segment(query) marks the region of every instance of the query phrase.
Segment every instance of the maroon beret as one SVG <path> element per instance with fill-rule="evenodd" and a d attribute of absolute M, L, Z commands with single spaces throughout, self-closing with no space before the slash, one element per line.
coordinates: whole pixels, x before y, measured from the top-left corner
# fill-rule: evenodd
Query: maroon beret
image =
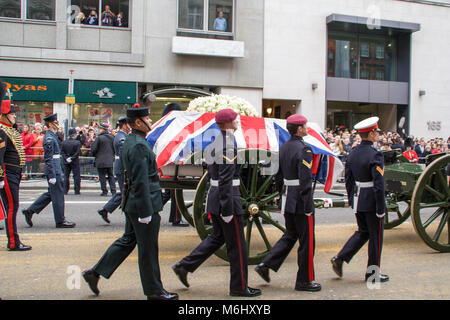
<path fill-rule="evenodd" d="M 295 114 L 290 116 L 287 118 L 287 123 L 290 124 L 299 125 L 303 125 L 307 123 L 308 122 L 307 118 L 299 114 Z"/>
<path fill-rule="evenodd" d="M 218 111 L 215 116 L 215 119 L 216 123 L 221 124 L 231 122 L 236 119 L 237 115 L 238 115 L 234 110 L 230 109 L 225 109 Z"/>
<path fill-rule="evenodd" d="M 4 114 L 15 113 L 15 110 L 13 105 L 12 107 L 11 100 L 3 100 L 1 104 L 1 114 Z"/>

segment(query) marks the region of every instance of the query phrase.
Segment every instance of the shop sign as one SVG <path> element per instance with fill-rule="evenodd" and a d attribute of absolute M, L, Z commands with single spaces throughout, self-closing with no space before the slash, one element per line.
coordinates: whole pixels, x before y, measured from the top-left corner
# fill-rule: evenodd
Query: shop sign
<path fill-rule="evenodd" d="M 91 81 L 75 80 L 74 87 L 74 93 L 77 98 L 77 103 L 94 103 L 117 104 L 131 104 L 136 102 L 137 82 L 113 82 Z"/>
<path fill-rule="evenodd" d="M 68 104 L 75 104 L 75 95 L 69 94 L 68 93 L 65 97 L 65 103 Z"/>
<path fill-rule="evenodd" d="M 13 101 L 37 101 L 60 102 L 65 101 L 65 96 L 68 91 L 68 80 L 41 79 L 25 78 L 0 78 L 0 80 L 4 82 L 9 90 Z"/>

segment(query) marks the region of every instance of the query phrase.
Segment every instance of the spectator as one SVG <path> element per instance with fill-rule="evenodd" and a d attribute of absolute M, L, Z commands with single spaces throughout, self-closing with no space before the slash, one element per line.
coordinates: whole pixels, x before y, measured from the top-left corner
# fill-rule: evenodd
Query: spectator
<path fill-rule="evenodd" d="M 98 18 L 97 14 L 95 10 L 92 10 L 86 20 L 86 24 L 89 25 L 98 25 Z"/>
<path fill-rule="evenodd" d="M 119 27 L 128 27 L 128 24 L 123 15 L 123 12 L 119 12 L 114 18 L 114 26 Z"/>
<path fill-rule="evenodd" d="M 227 31 L 227 21 L 224 17 L 224 15 L 222 11 L 221 12 L 220 10 L 219 15 L 215 20 L 213 26 L 213 30 L 218 31 L 223 31 L 223 32 Z"/>
<path fill-rule="evenodd" d="M 92 154 L 95 158 L 95 165 L 98 171 L 99 179 L 102 191 L 101 196 L 106 196 L 108 192 L 106 185 L 106 177 L 107 175 L 110 188 L 112 195 L 116 194 L 116 189 L 115 182 L 113 174 L 113 164 L 115 155 L 113 143 L 114 139 L 112 135 L 108 133 L 108 126 L 105 124 L 101 124 L 99 132 L 99 136 L 95 140 L 92 145 L 91 150 Z"/>
<path fill-rule="evenodd" d="M 84 13 L 81 10 L 78 14 L 72 21 L 73 24 L 86 24 L 87 22 L 87 20 Z"/>
<path fill-rule="evenodd" d="M 437 143 L 435 143 L 434 142 L 433 147 L 432 153 L 435 154 L 443 152 L 442 149 L 442 145 Z"/>
<path fill-rule="evenodd" d="M 413 150 L 412 149 L 413 145 L 413 141 L 412 139 L 408 137 L 405 141 L 406 151 L 402 154 L 412 163 L 416 163 L 419 161 L 417 153 Z"/>
<path fill-rule="evenodd" d="M 93 143 L 96 139 L 95 130 L 93 128 L 89 128 L 87 137 L 86 138 L 84 143 L 84 147 L 88 149 L 90 149 Z"/>
<path fill-rule="evenodd" d="M 342 161 L 345 162 L 352 148 L 352 147 L 349 136 L 348 138 L 347 136 L 343 141 L 342 146 L 343 149 L 342 154 Z"/>
<path fill-rule="evenodd" d="M 110 6 L 109 5 L 105 5 L 105 9 L 102 13 L 101 19 L 103 27 L 104 26 L 113 26 L 114 24 L 114 20 L 115 16 L 113 12 L 110 10 Z"/>
<path fill-rule="evenodd" d="M 40 165 L 43 159 L 43 141 L 44 135 L 42 126 L 40 123 L 36 123 L 34 132 L 33 137 L 32 152 L 33 150 L 32 171 L 35 175 L 31 177 L 36 177 L 38 172 L 42 172 L 41 168 L 40 170 Z"/>
<path fill-rule="evenodd" d="M 343 150 L 343 149 L 340 137 L 339 135 L 336 135 L 332 141 L 332 142 L 330 145 L 331 148 L 334 154 L 339 157 L 341 154 Z"/>
<path fill-rule="evenodd" d="M 403 145 L 402 140 L 400 136 L 398 136 L 393 140 L 394 142 L 395 143 L 391 145 L 391 149 L 400 149 L 402 153 L 403 152 L 405 151 L 404 143 Z"/>
<path fill-rule="evenodd" d="M 425 154 L 425 141 L 423 138 L 419 140 L 419 144 L 415 146 L 414 150 L 416 153 L 419 159 L 419 162 L 417 163 L 425 163 L 425 158 L 424 160 Z"/>
<path fill-rule="evenodd" d="M 32 168 L 33 152 L 32 145 L 33 147 L 34 138 L 33 134 L 30 132 L 30 128 L 29 125 L 25 124 L 24 126 L 23 124 L 23 131 L 21 134 L 22 142 L 25 154 L 25 164 L 24 179 L 29 179 L 31 176 Z"/>

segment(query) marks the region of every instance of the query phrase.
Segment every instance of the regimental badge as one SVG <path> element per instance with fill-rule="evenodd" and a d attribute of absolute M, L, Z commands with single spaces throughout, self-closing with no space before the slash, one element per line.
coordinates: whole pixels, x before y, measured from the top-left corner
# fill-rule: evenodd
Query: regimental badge
<path fill-rule="evenodd" d="M 309 169 L 311 169 L 313 162 L 314 161 L 308 162 L 305 160 L 303 160 L 302 163 Z"/>
<path fill-rule="evenodd" d="M 382 176 L 384 176 L 384 168 L 382 168 L 379 166 L 377 166 L 376 169 L 380 174 Z"/>

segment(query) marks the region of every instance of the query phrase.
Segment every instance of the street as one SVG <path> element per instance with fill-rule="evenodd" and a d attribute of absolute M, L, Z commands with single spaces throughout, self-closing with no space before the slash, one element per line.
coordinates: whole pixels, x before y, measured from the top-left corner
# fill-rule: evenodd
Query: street
<path fill-rule="evenodd" d="M 82 189 L 82 196 L 74 196 L 72 190 L 66 198 L 66 219 L 78 223 L 75 229 L 58 229 L 54 227 L 53 213 L 50 204 L 41 214 L 33 216 L 34 227 L 29 228 L 26 224 L 21 210 L 26 207 L 46 189 L 38 186 L 31 188 L 31 184 L 24 181 L 20 196 L 20 207 L 17 218 L 18 229 L 22 242 L 34 248 L 29 252 L 7 252 L 5 230 L 0 232 L 0 297 L 4 300 L 139 300 L 146 299 L 142 292 L 137 262 L 136 249 L 109 280 L 101 278 L 99 284 L 100 296 L 94 296 L 81 276 L 80 272 L 93 266 L 108 247 L 123 232 L 123 216 L 118 210 L 110 215 L 111 224 L 105 223 L 96 212 L 110 197 L 99 197 L 100 189 L 92 182 L 86 183 L 90 187 Z M 298 292 L 293 290 L 297 269 L 295 246 L 278 273 L 271 272 L 271 281 L 268 285 L 256 273 L 253 266 L 249 266 L 249 285 L 263 290 L 263 295 L 255 300 L 323 300 L 446 299 L 450 299 L 450 254 L 435 252 L 424 244 L 416 234 L 409 219 L 394 230 L 386 230 L 382 258 L 382 272 L 390 276 L 390 282 L 380 284 L 380 288 L 369 288 L 363 280 L 366 265 L 367 245 L 363 247 L 349 264 L 344 264 L 344 277 L 340 280 L 333 271 L 329 260 L 337 253 L 355 230 L 355 220 L 350 208 L 331 208 L 316 210 L 316 237 L 315 270 L 316 281 L 322 284 L 322 291 L 315 293 Z M 166 205 L 163 212 L 159 239 L 161 275 L 164 287 L 169 291 L 177 292 L 182 300 L 209 300 L 236 299 L 228 296 L 229 264 L 214 255 L 194 273 L 189 275 L 190 289 L 184 288 L 170 267 L 190 252 L 201 241 L 193 227 L 181 228 L 172 227 L 168 220 L 170 206 Z M 263 225 L 271 243 L 274 244 L 281 235 L 281 231 L 270 225 Z"/>

